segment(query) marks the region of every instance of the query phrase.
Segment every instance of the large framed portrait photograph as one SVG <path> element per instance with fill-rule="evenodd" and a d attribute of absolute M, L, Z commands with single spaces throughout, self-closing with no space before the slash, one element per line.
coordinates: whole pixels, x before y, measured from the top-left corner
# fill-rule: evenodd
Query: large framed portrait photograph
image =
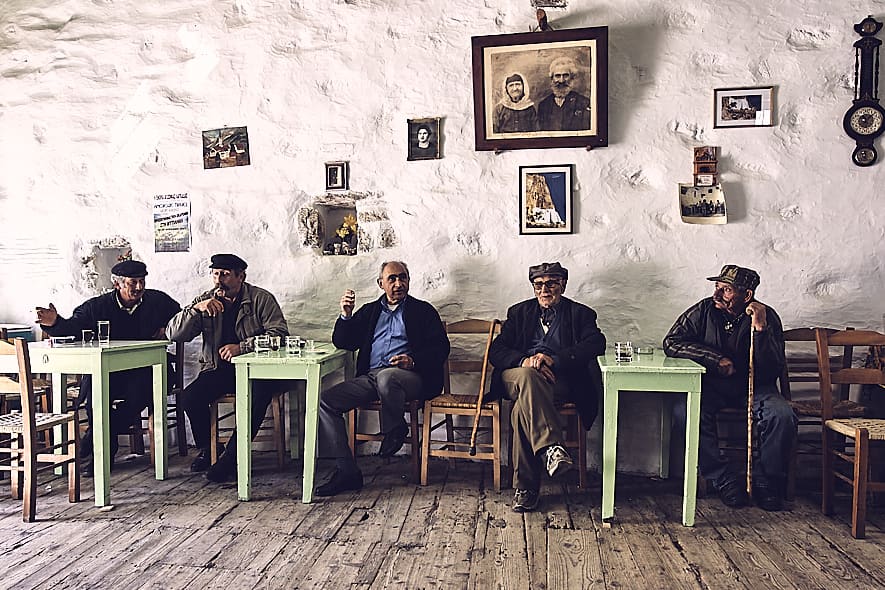
<path fill-rule="evenodd" d="M 520 234 L 572 234 L 572 165 L 555 165 L 553 166 L 520 166 Z"/>
<path fill-rule="evenodd" d="M 441 120 L 438 116 L 434 118 L 429 118 L 411 119 L 407 120 L 408 130 L 408 152 L 407 161 L 420 160 L 437 159 L 441 158 L 440 141 L 440 134 Z"/>
<path fill-rule="evenodd" d="M 608 146 L 607 77 L 608 55 L 608 27 L 592 27 L 578 29 L 472 37 L 473 76 L 476 150 L 491 150 L 599 146 Z"/>
<path fill-rule="evenodd" d="M 773 126 L 773 97 L 774 87 L 761 87 L 723 88 L 714 90 L 714 128 Z"/>

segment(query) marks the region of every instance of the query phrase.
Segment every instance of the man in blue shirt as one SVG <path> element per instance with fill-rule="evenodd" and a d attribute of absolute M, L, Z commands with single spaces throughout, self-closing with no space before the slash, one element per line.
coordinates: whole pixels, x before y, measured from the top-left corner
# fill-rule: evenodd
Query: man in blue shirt
<path fill-rule="evenodd" d="M 429 399 L 438 395 L 442 389 L 444 364 L 449 352 L 449 342 L 437 311 L 428 303 L 409 296 L 409 271 L 404 262 L 383 262 L 377 283 L 384 293 L 380 298 L 363 306 L 354 314 L 355 296 L 353 291 L 346 291 L 340 301 L 341 312 L 333 330 L 332 341 L 339 348 L 358 351 L 356 377 L 323 392 L 320 402 L 320 446 L 323 456 L 336 459 L 336 468 L 330 480 L 317 488 L 317 496 L 331 496 L 345 491 L 362 489 L 362 475 L 349 449 L 343 414 L 372 401 L 381 401 L 380 424 L 384 436 L 379 453 L 383 457 L 393 456 L 401 447 L 408 433 L 408 426 L 403 417 L 407 401 Z"/>

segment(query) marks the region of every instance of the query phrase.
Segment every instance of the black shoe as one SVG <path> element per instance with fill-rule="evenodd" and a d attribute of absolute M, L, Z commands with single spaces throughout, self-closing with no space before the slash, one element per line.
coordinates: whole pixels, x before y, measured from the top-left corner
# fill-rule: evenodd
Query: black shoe
<path fill-rule="evenodd" d="M 191 464 L 190 469 L 191 472 L 202 472 L 208 470 L 211 465 L 211 460 L 210 451 L 203 449 L 198 455 Z"/>
<path fill-rule="evenodd" d="M 396 454 L 402 447 L 408 434 L 409 429 L 407 424 L 403 423 L 387 433 L 382 441 L 378 455 L 384 457 L 390 457 Z"/>
<path fill-rule="evenodd" d="M 745 506 L 749 503 L 749 498 L 744 486 L 735 481 L 729 481 L 718 488 L 719 497 L 726 506 L 733 508 L 739 508 Z"/>
<path fill-rule="evenodd" d="M 340 470 L 336 469 L 328 482 L 317 487 L 316 491 L 316 495 L 321 496 L 333 496 L 346 491 L 358 491 L 362 489 L 363 485 L 363 478 L 362 473 L 358 470 L 352 473 L 345 473 Z"/>
<path fill-rule="evenodd" d="M 533 511 L 536 509 L 539 503 L 539 492 L 531 489 L 516 489 L 512 505 L 512 511 L 519 513 L 523 513 Z"/>
<path fill-rule="evenodd" d="M 758 507 L 766 511 L 774 512 L 783 510 L 783 498 L 776 488 L 765 486 L 754 486 L 753 491 L 753 498 Z"/>
<path fill-rule="evenodd" d="M 227 454 L 224 454 L 219 457 L 217 462 L 209 467 L 205 475 L 207 480 L 217 483 L 234 482 L 237 478 L 236 461 Z"/>

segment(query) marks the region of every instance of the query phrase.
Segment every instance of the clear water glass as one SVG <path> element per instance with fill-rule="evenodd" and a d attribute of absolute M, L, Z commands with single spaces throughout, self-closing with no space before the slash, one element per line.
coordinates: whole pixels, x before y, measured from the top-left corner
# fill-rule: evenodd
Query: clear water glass
<path fill-rule="evenodd" d="M 110 322 L 106 320 L 101 320 L 97 322 L 97 336 L 99 345 L 108 345 L 110 341 Z"/>
<path fill-rule="evenodd" d="M 83 329 L 82 332 L 82 345 L 91 345 L 94 339 L 94 331 L 90 329 Z"/>
<path fill-rule="evenodd" d="M 270 350 L 271 349 L 270 336 L 266 335 L 259 335 L 254 338 L 254 350 L 257 356 L 269 356 Z"/>
<path fill-rule="evenodd" d="M 279 350 L 281 342 L 281 337 L 277 335 L 278 336 L 270 336 L 270 346 L 271 350 L 275 352 Z"/>
<path fill-rule="evenodd" d="M 624 342 L 616 342 L 615 347 L 615 357 L 617 362 L 631 362 L 633 359 L 633 347 L 630 341 Z"/>
<path fill-rule="evenodd" d="M 285 343 L 286 355 L 292 357 L 297 357 L 300 351 L 299 346 L 299 342 L 300 338 L 297 336 L 287 336 L 285 339 Z"/>

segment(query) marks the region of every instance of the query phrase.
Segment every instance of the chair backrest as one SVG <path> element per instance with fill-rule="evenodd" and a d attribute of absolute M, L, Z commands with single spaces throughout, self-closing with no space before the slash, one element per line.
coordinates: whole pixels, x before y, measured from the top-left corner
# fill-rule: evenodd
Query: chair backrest
<path fill-rule="evenodd" d="M 849 366 L 832 371 L 828 360 L 830 355 L 829 350 L 831 346 L 851 347 L 858 346 L 885 346 L 885 334 L 873 331 L 861 330 L 854 330 L 832 331 L 819 328 L 815 330 L 818 359 L 820 370 L 821 417 L 824 421 L 833 417 L 833 400 L 832 389 L 833 385 L 870 384 L 885 384 L 885 370 L 874 368 L 856 368 Z"/>
<path fill-rule="evenodd" d="M 819 392 L 820 376 L 816 346 L 815 328 L 796 328 L 783 331 L 783 336 L 786 346 L 786 362 L 779 381 L 781 393 L 785 399 L 792 400 L 795 392 L 792 384 L 799 384 L 796 389 L 801 394 L 803 389 L 809 393 L 813 391 L 815 399 Z M 852 346 L 843 347 L 843 354 L 829 354 L 829 365 L 831 372 L 844 368 L 850 367 L 853 351 Z M 839 395 L 840 400 L 848 399 L 849 385 L 840 386 Z M 837 330 L 829 328 L 819 328 L 831 334 Z"/>
<path fill-rule="evenodd" d="M 14 338 L 14 345 L 4 340 L 0 340 L 0 355 L 16 355 L 19 369 L 19 384 L 21 392 L 21 410 L 23 418 L 23 435 L 26 441 L 34 442 L 36 433 L 35 412 L 35 399 L 32 373 L 27 341 L 21 338 Z"/>
<path fill-rule="evenodd" d="M 480 373 L 479 395 L 484 395 L 486 388 L 488 370 L 490 366 L 488 359 L 490 346 L 496 334 L 500 332 L 502 321 L 497 319 L 489 320 L 467 319 L 455 322 L 448 323 L 444 325 L 447 335 L 464 335 L 485 336 L 482 358 L 477 358 L 475 351 L 472 356 L 466 357 L 462 355 L 460 347 L 454 356 L 450 354 L 444 365 L 444 394 L 452 394 L 451 373 Z M 467 355 L 472 351 L 466 350 Z"/>

